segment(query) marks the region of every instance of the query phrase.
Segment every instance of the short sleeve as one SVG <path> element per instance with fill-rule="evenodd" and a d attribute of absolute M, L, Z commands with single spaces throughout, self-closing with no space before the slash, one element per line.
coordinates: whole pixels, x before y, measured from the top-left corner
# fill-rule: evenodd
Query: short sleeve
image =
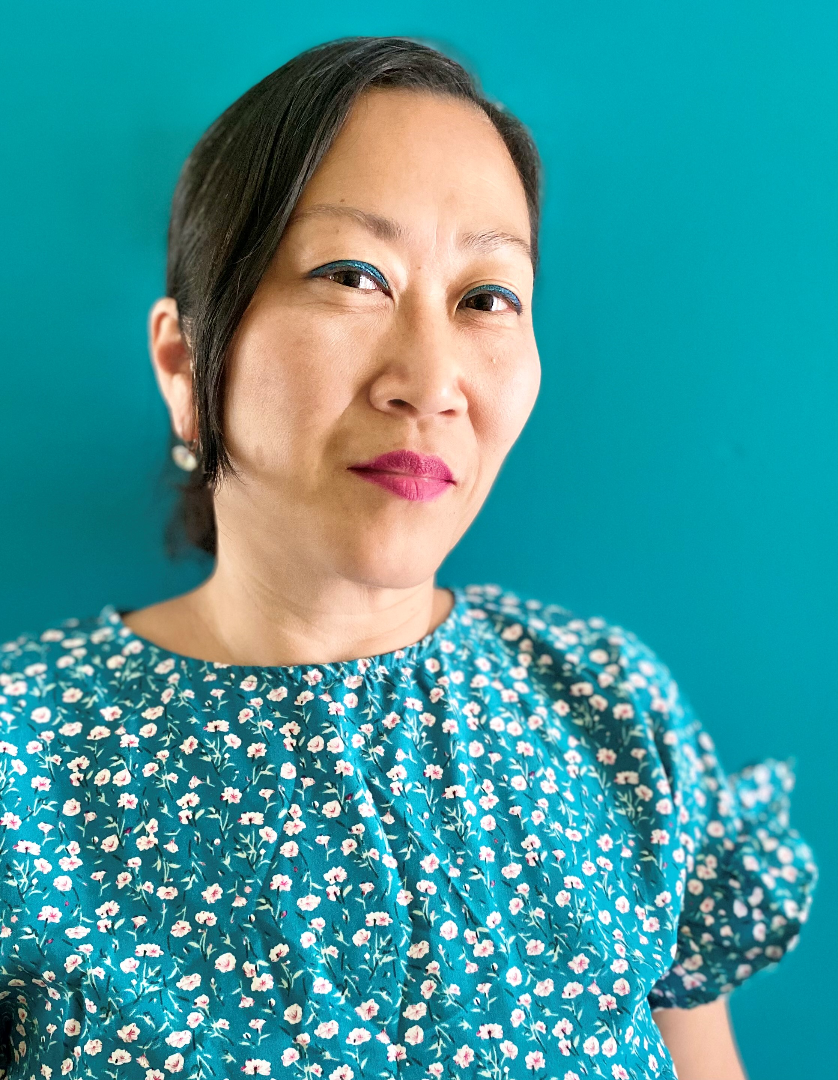
<path fill-rule="evenodd" d="M 793 761 L 767 760 L 726 776 L 716 755 L 713 742 L 665 666 L 647 647 L 628 634 L 628 648 L 634 655 L 634 688 L 641 694 L 658 752 L 672 789 L 682 861 L 682 905 L 671 967 L 653 986 L 648 998 L 651 1008 L 691 1008 L 729 993 L 759 970 L 773 966 L 796 945 L 809 911 L 818 873 L 811 849 L 789 823 L 790 793 L 794 785 Z"/>

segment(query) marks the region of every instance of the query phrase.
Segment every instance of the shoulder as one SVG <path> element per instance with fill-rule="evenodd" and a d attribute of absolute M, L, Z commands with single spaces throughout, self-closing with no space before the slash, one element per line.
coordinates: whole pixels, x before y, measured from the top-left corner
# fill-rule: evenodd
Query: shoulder
<path fill-rule="evenodd" d="M 681 763 L 691 772 L 701 768 L 700 755 L 713 749 L 713 742 L 703 729 L 667 665 L 637 633 L 602 614 L 581 614 L 550 598 L 537 598 L 491 585 L 469 586 L 464 591 L 472 606 L 471 614 L 487 627 L 482 631 L 488 648 L 504 651 L 519 673 L 526 672 L 530 685 L 538 687 L 548 706 L 591 745 L 647 747 L 672 780 Z M 673 761 L 674 756 L 687 759 L 682 763 Z"/>
<path fill-rule="evenodd" d="M 78 658 L 80 649 L 90 650 L 114 639 L 118 619 L 112 605 L 108 604 L 97 613 L 79 617 L 67 617 L 34 629 L 24 629 L 15 636 L 8 638 L 0 638 L 0 671 L 7 674 L 17 669 L 22 671 L 33 663 L 57 663 L 61 658 L 69 655 Z"/>
<path fill-rule="evenodd" d="M 35 709 L 35 721 L 48 719 L 49 704 L 58 700 L 69 705 L 82 696 L 81 686 L 96 674 L 96 669 L 101 666 L 118 647 L 113 619 L 116 613 L 110 604 L 95 615 L 66 618 L 35 630 L 25 630 L 10 639 L 0 641 L 0 715 L 0 729 L 25 717 L 30 720 Z"/>
<path fill-rule="evenodd" d="M 494 584 L 466 586 L 463 591 L 471 606 L 470 615 L 490 624 L 494 633 L 511 648 L 532 653 L 534 662 L 557 663 L 567 672 L 589 677 L 602 688 L 620 687 L 636 696 L 645 696 L 657 702 L 659 710 L 677 697 L 678 689 L 670 671 L 652 648 L 633 631 L 599 613 L 590 614 L 572 610 L 553 598 L 535 597 Z"/>

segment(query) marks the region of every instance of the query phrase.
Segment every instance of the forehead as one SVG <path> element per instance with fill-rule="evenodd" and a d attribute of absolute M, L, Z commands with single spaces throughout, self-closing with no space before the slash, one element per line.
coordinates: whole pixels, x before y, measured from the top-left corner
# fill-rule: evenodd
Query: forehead
<path fill-rule="evenodd" d="M 345 123 L 298 200 L 295 217 L 313 227 L 322 227 L 322 215 L 303 213 L 321 204 L 346 205 L 396 220 L 412 234 L 429 230 L 439 239 L 441 233 L 492 230 L 529 238 L 529 215 L 523 186 L 512 158 L 490 119 L 474 104 L 447 96 L 402 89 L 375 89 L 364 93 L 354 104 Z"/>

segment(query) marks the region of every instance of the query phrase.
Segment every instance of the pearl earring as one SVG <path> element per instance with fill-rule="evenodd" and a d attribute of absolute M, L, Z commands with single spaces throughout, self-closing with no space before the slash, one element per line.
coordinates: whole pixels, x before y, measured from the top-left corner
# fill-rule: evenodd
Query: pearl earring
<path fill-rule="evenodd" d="M 187 472 L 192 472 L 198 467 L 197 446 L 197 440 L 189 444 L 183 442 L 175 444 L 172 448 L 172 457 L 176 465 L 181 469 Z"/>

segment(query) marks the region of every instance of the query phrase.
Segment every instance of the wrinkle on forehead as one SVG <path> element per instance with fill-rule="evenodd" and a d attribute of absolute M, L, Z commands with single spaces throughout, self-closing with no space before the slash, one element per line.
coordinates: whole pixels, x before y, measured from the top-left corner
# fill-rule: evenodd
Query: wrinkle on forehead
<path fill-rule="evenodd" d="M 355 221 L 378 238 L 387 241 L 405 241 L 410 239 L 410 231 L 398 222 L 385 216 L 348 206 L 329 204 L 315 204 L 315 205 L 294 211 L 288 223 L 288 227 L 295 223 L 314 217 L 343 217 Z M 490 252 L 508 245 L 520 248 L 532 262 L 532 252 L 530 244 L 522 237 L 500 230 L 483 230 L 479 232 L 466 231 L 460 234 L 457 239 L 457 246 L 479 252 Z"/>

